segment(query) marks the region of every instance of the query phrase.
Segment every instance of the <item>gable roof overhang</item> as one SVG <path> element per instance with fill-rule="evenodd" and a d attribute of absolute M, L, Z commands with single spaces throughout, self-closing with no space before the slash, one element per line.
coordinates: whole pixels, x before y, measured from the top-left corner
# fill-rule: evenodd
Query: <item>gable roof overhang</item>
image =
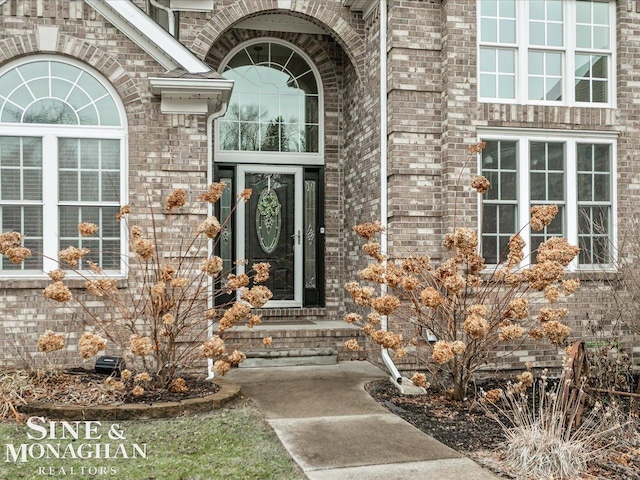
<path fill-rule="evenodd" d="M 161 112 L 166 113 L 204 114 L 209 115 L 216 113 L 221 116 L 226 110 L 233 86 L 233 81 L 225 79 L 202 61 L 129 0 L 83 0 L 167 70 L 165 74 L 150 79 L 152 93 L 161 97 Z"/>

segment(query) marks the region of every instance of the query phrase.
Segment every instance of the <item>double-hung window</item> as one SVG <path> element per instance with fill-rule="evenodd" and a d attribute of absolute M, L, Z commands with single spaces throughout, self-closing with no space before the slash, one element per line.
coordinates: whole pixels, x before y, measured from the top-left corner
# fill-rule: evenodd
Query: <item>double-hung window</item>
<path fill-rule="evenodd" d="M 478 0 L 479 49 L 478 54 L 479 101 L 514 103 L 534 103 L 556 105 L 596 106 L 613 107 L 615 98 L 614 83 L 615 65 L 615 2 L 607 0 Z"/>
<path fill-rule="evenodd" d="M 616 149 L 615 136 L 604 134 L 581 134 L 569 135 L 543 131 L 522 133 L 516 132 L 488 131 L 480 136 L 487 144 L 480 157 L 480 172 L 492 183 L 489 191 L 483 195 L 482 212 L 482 252 L 487 264 L 496 264 L 505 259 L 509 237 L 518 232 L 528 241 L 525 253 L 530 254 L 528 262 L 535 260 L 535 251 L 541 243 L 553 237 L 565 237 L 571 244 L 580 246 L 579 258 L 571 265 L 572 269 L 606 267 L 614 264 L 615 173 L 615 161 Z M 553 204 L 558 206 L 558 215 L 542 232 L 533 231 L 528 225 L 530 206 Z"/>
<path fill-rule="evenodd" d="M 79 267 L 86 268 L 88 260 L 94 262 L 110 273 L 122 273 L 124 269 L 122 227 L 115 219 L 122 204 L 126 203 L 125 148 L 126 131 L 121 108 L 111 87 L 96 74 L 79 64 L 51 56 L 40 56 L 21 60 L 0 71 L 0 232 L 17 231 L 24 235 L 24 245 L 35 253 L 21 264 L 13 264 L 6 258 L 0 258 L 0 277 L 32 276 L 37 277 L 58 267 L 58 251 L 69 246 L 89 248 L 90 252 Z M 77 227 L 80 222 L 95 223 L 100 229 L 90 237 L 81 237 Z"/>

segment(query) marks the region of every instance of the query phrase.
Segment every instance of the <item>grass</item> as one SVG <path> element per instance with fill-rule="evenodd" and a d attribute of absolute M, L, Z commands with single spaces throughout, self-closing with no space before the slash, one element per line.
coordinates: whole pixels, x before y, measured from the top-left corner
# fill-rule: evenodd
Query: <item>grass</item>
<path fill-rule="evenodd" d="M 124 432 L 125 440 L 110 440 L 108 434 L 113 422 L 102 422 L 96 432 L 104 437 L 100 440 L 83 440 L 81 432 L 79 440 L 44 440 L 39 442 L 27 439 L 27 433 L 39 435 L 37 431 L 30 429 L 24 424 L 0 423 L 0 444 L 2 451 L 0 462 L 0 479 L 7 480 L 54 478 L 119 478 L 130 480 L 212 480 L 217 479 L 234 480 L 266 479 L 288 480 L 301 479 L 305 477 L 280 443 L 275 434 L 252 407 L 244 403 L 237 406 L 216 411 L 206 415 L 160 420 L 149 420 L 114 422 L 119 424 L 118 430 Z M 28 463 L 6 461 L 8 452 L 6 444 L 14 444 L 16 449 L 22 444 L 49 443 L 53 444 L 62 443 L 62 452 L 67 444 L 94 443 L 111 443 L 112 452 L 122 442 L 131 458 L 132 444 L 146 444 L 146 458 L 132 458 L 84 459 L 28 458 Z"/>

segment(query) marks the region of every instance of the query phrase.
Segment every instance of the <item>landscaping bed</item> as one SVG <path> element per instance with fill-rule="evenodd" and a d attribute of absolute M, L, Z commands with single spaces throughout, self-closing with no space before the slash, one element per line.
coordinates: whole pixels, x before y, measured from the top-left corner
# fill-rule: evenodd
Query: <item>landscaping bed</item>
<path fill-rule="evenodd" d="M 509 466 L 505 464 L 503 455 L 505 436 L 501 427 L 481 404 L 474 400 L 474 393 L 470 392 L 469 399 L 462 401 L 453 401 L 443 392 L 430 388 L 427 394 L 414 396 L 402 395 L 387 379 L 368 383 L 364 388 L 380 403 L 394 413 L 424 432 L 450 447 L 472 458 L 502 477 L 512 479 L 516 477 L 509 474 Z M 625 412 L 631 422 L 614 437 L 608 437 L 609 445 L 603 445 L 607 450 L 604 456 L 589 465 L 589 475 L 583 478 L 591 480 L 640 480 L 640 424 L 637 413 Z M 495 384 L 484 384 L 482 388 L 486 391 L 501 385 Z M 628 403 L 623 408 L 628 410 Z"/>

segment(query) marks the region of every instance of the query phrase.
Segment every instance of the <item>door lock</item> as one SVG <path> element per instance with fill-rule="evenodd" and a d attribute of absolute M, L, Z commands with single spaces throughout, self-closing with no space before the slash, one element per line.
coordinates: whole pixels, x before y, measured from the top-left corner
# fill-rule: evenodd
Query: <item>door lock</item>
<path fill-rule="evenodd" d="M 297 234 L 295 234 L 291 235 L 291 238 L 293 238 L 297 239 L 297 244 L 300 245 L 301 243 L 301 232 L 299 229 Z M 294 243 L 296 243 L 295 240 Z"/>

